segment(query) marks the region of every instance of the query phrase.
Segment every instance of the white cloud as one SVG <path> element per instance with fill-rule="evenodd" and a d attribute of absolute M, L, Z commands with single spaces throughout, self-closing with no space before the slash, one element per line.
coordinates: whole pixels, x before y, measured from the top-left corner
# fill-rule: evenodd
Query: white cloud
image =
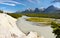
<path fill-rule="evenodd" d="M 21 4 L 21 3 L 14 1 L 7 1 L 10 2 L 17 4 Z"/>
<path fill-rule="evenodd" d="M 37 3 L 40 3 L 40 0 L 36 0 Z"/>
<path fill-rule="evenodd" d="M 28 2 L 35 3 L 35 2 L 31 0 L 27 0 L 30 1 Z"/>
<path fill-rule="evenodd" d="M 0 3 L 2 4 L 12 6 L 17 6 L 15 4 L 5 3 Z"/>
<path fill-rule="evenodd" d="M 40 0 L 26 0 L 32 3 L 40 3 Z"/>
<path fill-rule="evenodd" d="M 0 3 L 11 1 L 13 0 L 0 0 Z"/>
<path fill-rule="evenodd" d="M 24 4 L 19 2 L 13 1 L 8 1 L 16 4 L 19 4 L 25 6 L 27 5 Z"/>
<path fill-rule="evenodd" d="M 60 3 L 59 2 L 55 2 L 57 3 L 53 4 L 54 6 L 60 8 Z"/>
<path fill-rule="evenodd" d="M 0 4 L 3 4 L 11 6 L 16 6 L 16 4 L 21 4 L 19 5 L 27 6 L 25 4 L 18 2 L 11 0 L 0 0 Z M 5 2 L 12 2 L 10 3 L 3 3 Z M 12 3 L 12 4 L 11 5 L 11 3 Z"/>

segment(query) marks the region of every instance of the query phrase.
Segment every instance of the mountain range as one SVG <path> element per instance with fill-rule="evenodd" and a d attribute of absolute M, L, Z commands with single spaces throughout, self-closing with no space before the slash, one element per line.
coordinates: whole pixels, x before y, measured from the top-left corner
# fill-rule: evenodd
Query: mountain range
<path fill-rule="evenodd" d="M 50 6 L 46 9 L 43 11 L 46 13 L 55 13 L 53 12 L 57 13 L 55 12 L 60 12 L 60 8 L 56 7 L 52 5 Z"/>
<path fill-rule="evenodd" d="M 40 8 L 30 9 L 26 9 L 25 11 L 19 12 L 21 11 L 17 11 L 14 13 L 60 13 L 60 8 L 56 7 L 52 5 L 47 8 L 43 8 L 39 9 Z"/>

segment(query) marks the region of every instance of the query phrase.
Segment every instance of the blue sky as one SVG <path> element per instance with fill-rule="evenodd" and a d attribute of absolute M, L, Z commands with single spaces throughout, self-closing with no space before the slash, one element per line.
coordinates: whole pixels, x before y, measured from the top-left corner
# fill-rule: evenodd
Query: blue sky
<path fill-rule="evenodd" d="M 33 8 L 46 8 L 51 5 L 53 5 L 60 8 L 60 5 L 59 0 L 56 0 L 56 2 L 54 3 L 50 3 L 55 0 L 1 0 L 0 1 L 0 10 L 3 10 L 7 12 L 14 12 L 19 10 L 22 11 L 29 8 L 35 9 Z"/>

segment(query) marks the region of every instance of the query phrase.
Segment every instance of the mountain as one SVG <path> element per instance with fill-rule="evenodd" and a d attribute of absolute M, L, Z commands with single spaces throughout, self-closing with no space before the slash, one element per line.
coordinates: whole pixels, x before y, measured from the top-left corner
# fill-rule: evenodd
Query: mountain
<path fill-rule="evenodd" d="M 29 13 L 40 13 L 44 11 L 46 9 L 40 8 L 42 9 L 37 8 L 33 9 L 28 8 L 30 9 L 25 9 L 27 10 L 20 12 L 21 11 L 14 12 L 16 13 L 20 13 L 24 14 Z"/>
<path fill-rule="evenodd" d="M 42 7 L 38 9 L 40 9 L 40 11 L 44 11 L 45 9 L 46 8 Z"/>
<path fill-rule="evenodd" d="M 35 8 L 34 13 L 39 13 L 41 11 L 37 8 Z"/>
<path fill-rule="evenodd" d="M 56 7 L 52 5 L 50 6 L 46 9 L 44 11 L 45 13 L 49 13 L 60 12 L 60 8 Z"/>
<path fill-rule="evenodd" d="M 60 8 L 56 7 L 53 5 L 49 6 L 49 7 L 45 9 L 46 8 L 35 8 L 34 10 L 29 8 L 30 9 L 26 9 L 26 10 L 21 12 L 19 11 L 15 12 L 18 13 L 26 14 L 29 13 L 60 13 Z"/>

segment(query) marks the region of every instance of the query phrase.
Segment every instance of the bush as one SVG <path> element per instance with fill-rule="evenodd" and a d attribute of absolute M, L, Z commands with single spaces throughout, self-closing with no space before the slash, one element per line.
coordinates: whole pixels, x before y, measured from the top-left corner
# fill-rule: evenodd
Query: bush
<path fill-rule="evenodd" d="M 0 9 L 0 13 L 3 13 L 2 9 L 1 11 Z"/>
<path fill-rule="evenodd" d="M 15 18 L 18 18 L 22 16 L 22 14 L 18 14 L 12 13 L 6 13 L 9 15 Z"/>
<path fill-rule="evenodd" d="M 57 22 L 52 22 L 51 24 L 52 26 L 51 27 L 53 28 L 53 32 L 56 36 L 57 34 L 56 38 L 60 38 L 60 24 L 55 23 Z"/>

